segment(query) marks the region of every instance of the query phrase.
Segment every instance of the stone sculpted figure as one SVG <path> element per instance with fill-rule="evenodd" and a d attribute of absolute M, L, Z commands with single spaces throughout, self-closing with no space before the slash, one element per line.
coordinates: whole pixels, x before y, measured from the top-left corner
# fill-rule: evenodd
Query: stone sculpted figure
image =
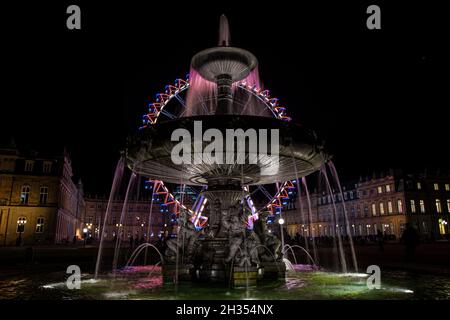
<path fill-rule="evenodd" d="M 198 238 L 198 233 L 193 223 L 189 220 L 189 216 L 185 210 L 181 209 L 180 214 L 179 220 L 180 226 L 179 232 L 177 238 L 172 238 L 166 242 L 167 248 L 165 253 L 165 257 L 167 261 L 171 262 L 175 262 L 177 251 L 179 254 L 182 249 L 184 255 L 184 261 L 188 264 L 193 264 L 195 250 Z"/>
<path fill-rule="evenodd" d="M 235 205 L 229 207 L 229 218 L 223 217 L 222 222 L 223 227 L 227 230 L 227 233 L 229 241 L 229 249 L 227 257 L 225 259 L 225 263 L 228 263 L 232 261 L 244 240 L 246 227 L 245 222 L 243 218 L 243 211 L 241 206 Z"/>
<path fill-rule="evenodd" d="M 258 220 L 254 222 L 254 232 L 255 232 L 260 244 L 264 246 L 259 248 L 259 256 L 261 261 L 279 261 L 281 258 L 280 252 L 281 248 L 281 241 L 274 235 L 268 232 L 267 225 L 267 220 L 268 212 L 260 212 Z M 266 251 L 270 249 L 270 253 Z"/>

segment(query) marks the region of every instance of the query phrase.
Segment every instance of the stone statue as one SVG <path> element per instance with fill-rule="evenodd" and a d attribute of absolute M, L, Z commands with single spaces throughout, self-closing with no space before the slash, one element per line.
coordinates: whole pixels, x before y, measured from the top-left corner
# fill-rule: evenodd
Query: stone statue
<path fill-rule="evenodd" d="M 167 248 L 165 253 L 165 257 L 167 261 L 171 262 L 175 262 L 176 256 L 182 248 L 184 255 L 184 262 L 187 264 L 192 264 L 194 260 L 194 255 L 197 242 L 199 234 L 195 228 L 194 224 L 190 221 L 189 221 L 187 212 L 181 208 L 179 220 L 180 226 L 177 238 L 172 238 L 166 242 Z"/>
<path fill-rule="evenodd" d="M 254 222 L 254 232 L 255 232 L 260 244 L 264 246 L 259 248 L 259 257 L 261 261 L 277 261 L 281 260 L 281 242 L 277 237 L 267 231 L 267 221 L 268 212 L 259 212 L 259 219 Z M 271 253 L 267 252 L 267 249 L 270 250 Z"/>
<path fill-rule="evenodd" d="M 232 261 L 244 240 L 246 228 L 245 221 L 243 218 L 243 213 L 242 206 L 234 205 L 229 207 L 229 212 L 228 217 L 222 215 L 222 225 L 225 229 L 229 240 L 229 249 L 227 257 L 225 259 L 225 263 L 228 263 Z"/>
<path fill-rule="evenodd" d="M 215 199 L 211 207 L 209 218 L 208 220 L 209 224 L 207 235 L 212 238 L 214 238 L 219 235 L 220 231 L 222 216 L 221 203 L 219 199 Z"/>

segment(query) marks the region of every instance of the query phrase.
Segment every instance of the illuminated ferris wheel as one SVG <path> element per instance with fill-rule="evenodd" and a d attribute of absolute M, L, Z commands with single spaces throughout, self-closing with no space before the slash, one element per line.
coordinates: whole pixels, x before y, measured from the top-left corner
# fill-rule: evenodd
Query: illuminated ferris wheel
<path fill-rule="evenodd" d="M 190 83 L 189 75 L 184 79 L 176 79 L 173 84 L 166 85 L 165 90 L 157 94 L 154 102 L 149 103 L 148 112 L 143 117 L 143 124 L 141 130 L 149 128 L 159 122 L 181 118 L 188 114 L 186 98 Z M 258 219 L 258 212 L 267 211 L 273 216 L 280 214 L 283 207 L 296 191 L 296 180 L 288 180 L 275 184 L 275 195 L 269 192 L 264 184 L 242 186 L 246 195 L 243 200 L 248 209 L 247 227 L 251 229 L 254 221 Z M 234 86 L 235 93 L 234 102 L 241 110 L 245 110 L 251 104 L 260 106 L 255 115 L 262 115 L 288 122 L 292 120 L 286 113 L 286 108 L 280 105 L 278 98 L 272 97 L 269 90 L 263 90 L 256 85 L 245 81 L 238 82 Z M 153 195 L 160 196 L 161 204 L 166 207 L 170 207 L 170 212 L 178 215 L 181 208 L 187 211 L 197 230 L 204 228 L 208 222 L 208 218 L 204 212 L 207 202 L 207 198 L 201 195 L 200 191 L 193 204 L 189 207 L 182 202 L 181 197 L 177 197 L 175 191 L 170 191 L 168 186 L 162 180 L 150 179 L 147 184 L 152 188 Z M 258 192 L 266 199 L 267 204 L 257 207 L 251 196 Z M 201 101 L 202 113 L 207 115 L 209 110 L 207 101 Z M 202 190 L 206 189 L 208 185 L 199 185 Z"/>

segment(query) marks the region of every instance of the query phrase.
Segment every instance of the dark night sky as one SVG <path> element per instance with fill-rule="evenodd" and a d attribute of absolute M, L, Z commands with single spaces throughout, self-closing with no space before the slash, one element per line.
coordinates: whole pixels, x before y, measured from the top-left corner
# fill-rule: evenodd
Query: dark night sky
<path fill-rule="evenodd" d="M 357 176 L 370 170 L 390 167 L 420 169 L 427 167 L 448 167 L 449 56 L 446 43 L 450 37 L 445 27 L 445 11 L 424 1 L 420 4 L 396 2 L 396 6 L 380 3 L 382 14 L 382 30 L 366 30 L 366 6 L 377 2 L 351 4 L 343 1 L 305 3 L 293 8 L 289 2 L 276 1 L 270 4 L 235 1 L 222 6 L 213 3 L 179 5 L 163 0 L 158 6 L 150 0 L 139 4 L 130 1 L 89 3 L 85 1 L 2 5 L 1 25 L 3 62 L 2 66 L 1 137 L 14 136 L 20 147 L 40 149 L 61 150 L 65 145 L 71 154 L 76 175 L 82 178 L 88 192 L 108 192 L 114 168 L 127 135 L 137 130 L 148 101 L 166 85 L 189 71 L 190 57 L 199 50 L 216 45 L 219 15 L 225 12 L 230 22 L 232 44 L 252 51 L 259 59 L 261 77 L 265 86 L 286 105 L 294 120 L 314 129 L 326 142 L 343 177 Z M 82 31 L 66 30 L 66 6 L 77 3 L 82 9 Z"/>

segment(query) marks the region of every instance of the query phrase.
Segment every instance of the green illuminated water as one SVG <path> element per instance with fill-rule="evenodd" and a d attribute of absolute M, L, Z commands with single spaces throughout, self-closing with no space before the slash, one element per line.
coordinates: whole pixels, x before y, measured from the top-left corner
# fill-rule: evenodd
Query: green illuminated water
<path fill-rule="evenodd" d="M 160 273 L 148 276 L 148 272 L 133 272 L 119 275 L 116 279 L 105 278 L 94 281 L 90 275 L 84 275 L 80 290 L 70 290 L 66 287 L 64 274 L 58 273 L 42 275 L 16 277 L 8 280 L 0 280 L 0 298 L 7 299 L 140 299 L 217 299 L 221 300 L 232 299 L 379 299 L 450 299 L 450 278 L 438 276 L 411 274 L 403 272 L 383 272 L 381 289 L 368 289 L 365 277 L 360 274 L 346 275 L 328 272 L 289 272 L 284 281 L 258 284 L 258 287 L 246 289 L 242 288 L 230 289 L 219 285 L 188 283 L 180 283 L 177 289 L 174 285 L 163 284 Z"/>

